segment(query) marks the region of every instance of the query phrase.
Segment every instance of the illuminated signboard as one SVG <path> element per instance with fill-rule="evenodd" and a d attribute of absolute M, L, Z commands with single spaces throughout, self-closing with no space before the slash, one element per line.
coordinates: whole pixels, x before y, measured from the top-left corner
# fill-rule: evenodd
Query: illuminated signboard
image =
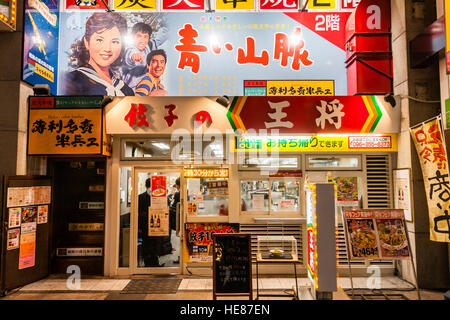
<path fill-rule="evenodd" d="M 232 151 L 237 152 L 268 152 L 272 151 L 283 152 L 359 152 L 363 151 L 368 152 L 378 152 L 376 151 L 395 152 L 397 149 L 397 134 L 375 135 L 363 135 L 359 136 L 349 135 L 335 136 L 331 135 L 295 136 L 244 136 L 236 137 Z"/>
<path fill-rule="evenodd" d="M 91 109 L 29 109 L 28 137 L 28 154 L 33 155 L 66 154 L 102 154 L 106 138 L 102 124 L 103 115 L 101 109 L 97 108 Z"/>
<path fill-rule="evenodd" d="M 319 183 L 317 184 L 311 184 L 306 187 L 307 240 L 307 260 L 308 276 L 314 284 L 315 291 L 330 292 L 337 291 L 337 275 L 338 253 L 336 240 L 337 238 L 337 228 L 335 228 L 336 192 L 336 185 L 328 183 Z"/>
<path fill-rule="evenodd" d="M 229 169 L 227 168 L 213 169 L 207 169 L 201 168 L 203 169 L 191 168 L 185 168 L 184 171 L 184 177 L 187 178 L 228 178 L 229 174 Z"/>

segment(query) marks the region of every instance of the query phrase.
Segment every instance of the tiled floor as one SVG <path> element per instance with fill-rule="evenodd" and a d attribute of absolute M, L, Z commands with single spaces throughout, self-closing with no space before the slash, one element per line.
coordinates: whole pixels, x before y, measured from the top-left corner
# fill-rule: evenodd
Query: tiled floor
<path fill-rule="evenodd" d="M 73 287 L 74 283 L 67 284 L 67 280 L 50 277 L 25 286 L 0 299 L 21 300 L 113 300 L 117 299 L 124 300 L 212 300 L 212 278 L 190 278 L 186 277 L 181 281 L 177 294 L 120 294 L 121 290 L 127 285 L 130 279 L 107 279 L 103 278 L 81 279 L 79 288 Z M 267 294 L 292 292 L 296 281 L 292 278 L 261 278 L 258 283 L 259 294 Z M 380 289 L 386 289 L 390 292 L 400 292 L 410 299 L 417 300 L 417 293 L 413 285 L 396 277 L 383 277 L 380 282 Z M 349 296 L 351 292 L 351 283 L 349 278 L 341 278 L 338 281 L 339 291 L 333 294 L 333 300 L 350 300 Z M 298 278 L 299 296 L 301 300 L 312 300 L 309 288 L 312 283 L 306 278 Z M 421 297 L 425 300 L 442 300 L 444 294 L 440 292 L 422 291 Z M 353 278 L 353 286 L 355 290 L 367 288 L 367 278 Z M 253 280 L 254 297 L 256 295 L 256 279 Z M 286 299 L 290 300 L 293 298 L 286 295 Z M 272 298 L 280 301 L 285 298 Z M 230 299 L 241 299 L 234 297 Z M 227 299 L 225 296 L 220 299 Z"/>

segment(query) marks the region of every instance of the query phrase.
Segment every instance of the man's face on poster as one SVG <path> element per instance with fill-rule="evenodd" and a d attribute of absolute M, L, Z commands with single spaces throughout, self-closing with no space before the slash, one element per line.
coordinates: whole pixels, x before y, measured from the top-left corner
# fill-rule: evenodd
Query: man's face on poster
<path fill-rule="evenodd" d="M 164 72 L 165 71 L 166 61 L 163 55 L 156 55 L 152 57 L 152 58 L 149 65 L 147 65 L 149 73 L 154 77 L 156 78 L 160 78 Z"/>
<path fill-rule="evenodd" d="M 148 33 L 144 33 L 140 31 L 139 31 L 134 35 L 134 39 L 135 47 L 139 49 L 140 51 L 144 51 L 149 42 L 150 36 Z"/>

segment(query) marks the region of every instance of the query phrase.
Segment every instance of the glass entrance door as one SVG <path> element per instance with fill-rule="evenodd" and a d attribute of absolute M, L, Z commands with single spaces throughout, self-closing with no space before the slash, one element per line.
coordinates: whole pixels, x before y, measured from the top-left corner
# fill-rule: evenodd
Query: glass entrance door
<path fill-rule="evenodd" d="M 134 197 L 133 224 L 134 228 L 133 237 L 134 250 L 133 267 L 134 273 L 181 273 L 182 250 L 181 241 L 182 237 L 181 204 L 182 206 L 181 191 L 182 184 L 181 170 L 164 170 L 145 168 L 135 168 L 134 173 Z"/>

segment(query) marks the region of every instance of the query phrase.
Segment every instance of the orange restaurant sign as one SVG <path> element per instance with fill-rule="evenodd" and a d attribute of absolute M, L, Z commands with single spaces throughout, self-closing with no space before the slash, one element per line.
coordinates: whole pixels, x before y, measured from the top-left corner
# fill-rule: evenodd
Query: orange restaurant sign
<path fill-rule="evenodd" d="M 28 155 L 40 155 L 63 154 L 69 155 L 78 154 L 109 154 L 106 150 L 106 136 L 102 121 L 103 117 L 101 108 L 82 109 L 50 109 L 29 109 L 28 137 Z"/>
<path fill-rule="evenodd" d="M 415 145 L 421 166 L 428 204 L 430 231 L 430 240 L 440 242 L 450 242 L 450 216 L 448 212 L 450 205 L 450 190 L 448 166 L 447 156 L 441 128 L 441 124 L 440 117 L 409 129 Z"/>

